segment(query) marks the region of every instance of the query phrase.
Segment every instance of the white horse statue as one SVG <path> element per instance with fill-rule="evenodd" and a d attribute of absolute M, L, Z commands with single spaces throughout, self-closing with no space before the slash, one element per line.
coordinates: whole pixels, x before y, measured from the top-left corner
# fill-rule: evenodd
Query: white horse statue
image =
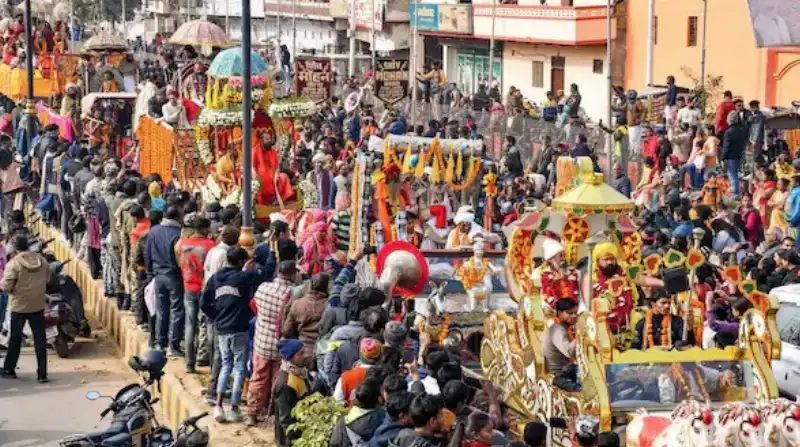
<path fill-rule="evenodd" d="M 800 447 L 800 399 L 797 401 L 793 401 L 783 398 L 778 398 L 765 403 L 761 407 L 761 414 L 764 422 L 765 434 L 765 445 L 769 447 Z"/>
<path fill-rule="evenodd" d="M 735 402 L 727 404 L 718 411 L 718 419 L 719 429 L 716 436 L 715 445 L 727 447 L 765 447 L 765 426 L 760 408 L 743 402 Z"/>
<path fill-rule="evenodd" d="M 694 401 L 682 401 L 673 411 L 670 418 L 656 415 L 651 415 L 644 409 L 639 409 L 631 422 L 626 426 L 626 446 L 634 447 L 716 447 L 715 440 L 716 425 L 713 414 L 707 405 Z"/>

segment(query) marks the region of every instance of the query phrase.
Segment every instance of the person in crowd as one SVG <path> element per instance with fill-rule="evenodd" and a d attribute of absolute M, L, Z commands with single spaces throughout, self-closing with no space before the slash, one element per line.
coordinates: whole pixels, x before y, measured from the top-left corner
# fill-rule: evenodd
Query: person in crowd
<path fill-rule="evenodd" d="M 314 350 L 314 344 L 319 335 L 319 329 L 323 314 L 328 302 L 328 293 L 330 278 L 329 273 L 323 272 L 312 278 L 310 289 L 306 295 L 292 303 L 282 325 L 282 333 L 284 338 L 292 336 L 298 337 L 305 344 L 307 355 L 311 357 Z"/>
<path fill-rule="evenodd" d="M 209 237 L 211 221 L 204 217 L 198 217 L 192 221 L 193 233 L 187 237 L 180 239 L 176 245 L 177 259 L 182 272 L 184 293 L 185 321 L 186 367 L 188 373 L 195 373 L 197 346 L 197 339 L 199 328 L 200 299 L 202 294 L 204 283 L 204 267 L 206 258 L 209 252 L 215 247 L 215 243 Z"/>
<path fill-rule="evenodd" d="M 731 112 L 735 111 L 735 106 L 733 100 L 733 95 L 731 91 L 725 91 L 723 94 L 723 99 L 717 107 L 715 114 L 715 118 L 714 122 L 715 130 L 718 135 L 724 135 L 730 124 L 728 121 L 728 117 Z"/>
<path fill-rule="evenodd" d="M 146 270 L 154 275 L 156 294 L 156 348 L 167 349 L 170 356 L 183 356 L 180 344 L 182 338 L 185 314 L 182 275 L 177 259 L 175 247 L 180 237 L 182 212 L 178 206 L 171 206 L 167 210 L 161 223 L 150 230 L 144 255 L 145 259 Z"/>
<path fill-rule="evenodd" d="M 547 434 L 548 426 L 540 421 L 534 421 L 526 424 L 523 431 L 523 439 L 525 444 L 530 447 L 547 447 Z"/>
<path fill-rule="evenodd" d="M 556 302 L 555 309 L 557 322 L 549 327 L 543 343 L 543 351 L 549 372 L 554 375 L 554 385 L 567 391 L 575 391 L 579 389 L 576 366 L 574 362 L 576 346 L 575 333 L 575 325 L 577 321 L 578 304 L 570 299 L 560 299 Z"/>
<path fill-rule="evenodd" d="M 278 447 L 290 447 L 291 441 L 297 438 L 300 433 L 294 432 L 288 432 L 288 428 L 294 423 L 295 419 L 292 414 L 292 409 L 305 397 L 318 390 L 318 382 L 312 382 L 307 365 L 307 360 L 303 343 L 296 339 L 284 339 L 279 342 L 278 349 L 282 360 L 274 388 L 275 416 L 275 439 Z"/>
<path fill-rule="evenodd" d="M 257 320 L 256 324 L 252 371 L 249 383 L 247 399 L 248 404 L 247 413 L 247 425 L 256 425 L 259 414 L 271 402 L 273 386 L 280 369 L 280 354 L 278 350 L 278 333 L 282 325 L 283 313 L 288 306 L 297 271 L 295 261 L 291 260 L 280 261 L 278 268 L 278 276 L 275 280 L 261 284 L 255 294 L 255 302 L 257 310 Z"/>
<path fill-rule="evenodd" d="M 26 322 L 29 326 L 33 336 L 37 365 L 37 380 L 41 383 L 48 383 L 45 325 L 45 291 L 50 275 L 50 269 L 47 261 L 41 254 L 30 251 L 28 238 L 23 235 L 17 235 L 12 239 L 13 253 L 12 258 L 5 267 L 0 285 L 0 289 L 9 295 L 10 321 L 8 349 L 1 374 L 3 378 L 17 379 L 16 370 L 22 344 L 23 330 Z"/>
<path fill-rule="evenodd" d="M 435 447 L 439 445 L 439 437 L 444 431 L 444 423 L 443 419 L 444 407 L 441 397 L 432 395 L 427 395 L 423 394 L 414 398 L 409 409 L 410 416 L 413 428 L 407 428 L 400 431 L 394 439 L 390 441 L 389 446 L 394 447 Z"/>
<path fill-rule="evenodd" d="M 247 373 L 249 327 L 252 314 L 249 304 L 260 278 L 258 274 L 252 271 L 253 264 L 244 248 L 232 247 L 227 252 L 227 265 L 212 276 L 207 283 L 200 301 L 200 307 L 215 327 L 221 364 L 217 387 L 217 401 L 214 410 L 214 418 L 219 422 L 239 422 L 242 418 L 239 406 L 242 391 Z M 223 401 L 229 378 L 233 373 L 234 378 L 230 398 L 231 410 L 226 414 L 223 408 Z"/>
<path fill-rule="evenodd" d="M 361 383 L 365 380 L 367 371 L 375 365 L 380 359 L 383 353 L 383 347 L 380 341 L 367 337 L 361 340 L 359 344 L 359 361 L 354 367 L 343 372 L 336 385 L 333 396 L 338 402 L 343 402 L 349 407 L 353 401 L 353 394 Z"/>
<path fill-rule="evenodd" d="M 405 381 L 403 379 L 403 389 L 386 394 L 385 400 L 385 409 L 387 416 L 381 424 L 375 431 L 368 444 L 369 447 L 388 447 L 389 444 L 402 430 L 413 427 L 410 411 L 411 404 L 415 396 L 405 390 Z M 402 379 L 400 376 L 394 376 Z"/>
<path fill-rule="evenodd" d="M 729 113 L 726 121 L 727 125 L 724 131 L 722 145 L 720 155 L 720 159 L 724 161 L 734 200 L 738 201 L 740 198 L 740 188 L 739 175 L 741 167 L 742 158 L 744 154 L 747 141 L 748 128 L 742 120 L 737 112 L 733 111 Z"/>
<path fill-rule="evenodd" d="M 366 378 L 354 389 L 352 405 L 347 414 L 341 417 L 334 428 L 329 447 L 353 447 L 366 444 L 371 441 L 378 429 L 387 418 L 387 412 L 381 405 L 381 383 L 377 378 Z"/>
<path fill-rule="evenodd" d="M 630 198 L 632 193 L 632 187 L 631 182 L 620 163 L 616 163 L 613 165 L 614 183 L 614 189 L 618 192 L 626 197 Z"/>
<path fill-rule="evenodd" d="M 672 301 L 664 289 L 657 289 L 651 292 L 650 299 L 652 305 L 645 317 L 636 324 L 637 339 L 634 344 L 638 349 L 647 349 L 653 347 L 660 347 L 665 350 L 686 345 L 694 345 L 694 332 L 689 330 L 687 339 L 683 341 L 683 320 L 670 312 Z"/>

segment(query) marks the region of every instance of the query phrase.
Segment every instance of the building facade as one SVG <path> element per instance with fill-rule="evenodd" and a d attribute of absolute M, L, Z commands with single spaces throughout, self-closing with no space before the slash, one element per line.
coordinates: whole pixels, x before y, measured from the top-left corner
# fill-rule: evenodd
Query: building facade
<path fill-rule="evenodd" d="M 490 84 L 492 79 L 499 83 L 502 91 L 506 92 L 512 86 L 518 88 L 528 98 L 538 104 L 545 100 L 547 91 L 555 92 L 562 90 L 569 95 L 569 84 L 576 83 L 582 91 L 584 110 L 591 119 L 597 120 L 603 117 L 608 107 L 606 73 L 607 14 L 605 0 L 523 0 L 496 2 L 492 0 L 475 0 L 470 4 L 460 4 L 447 0 L 424 0 L 418 8 L 419 13 L 416 19 L 419 32 L 425 39 L 425 61 L 442 60 L 448 80 L 455 82 L 464 92 L 474 93 L 481 84 Z M 625 10 L 619 7 L 612 16 L 612 41 L 624 51 L 624 35 L 624 27 L 620 30 L 618 16 L 624 16 Z M 613 56 L 618 63 L 612 65 L 613 77 L 621 83 L 624 59 Z M 489 67 L 489 46 L 493 34 L 495 42 L 494 68 Z M 416 10 L 412 7 L 412 27 Z"/>
<path fill-rule="evenodd" d="M 722 76 L 723 87 L 746 100 L 756 99 L 766 106 L 789 106 L 791 101 L 800 99 L 800 47 L 757 48 L 747 0 L 707 0 L 705 72 L 707 76 Z M 704 0 L 655 0 L 653 67 L 654 84 L 663 85 L 668 74 L 675 76 L 677 84 L 692 89 L 700 78 L 703 42 Z M 648 0 L 628 0 L 627 57 L 625 75 L 625 87 L 639 89 L 646 86 L 647 60 Z"/>

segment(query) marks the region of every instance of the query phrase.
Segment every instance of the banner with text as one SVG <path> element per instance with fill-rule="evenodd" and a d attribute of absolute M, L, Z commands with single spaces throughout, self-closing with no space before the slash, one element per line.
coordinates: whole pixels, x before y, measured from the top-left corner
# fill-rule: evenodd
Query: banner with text
<path fill-rule="evenodd" d="M 408 96 L 409 88 L 409 62 L 405 59 L 386 58 L 376 60 L 375 86 L 376 96 L 387 105 L 394 105 Z"/>
<path fill-rule="evenodd" d="M 296 94 L 301 97 L 308 99 L 318 104 L 326 101 L 331 98 L 331 88 L 333 77 L 331 60 L 326 58 L 308 58 L 304 57 L 295 59 L 295 84 Z"/>

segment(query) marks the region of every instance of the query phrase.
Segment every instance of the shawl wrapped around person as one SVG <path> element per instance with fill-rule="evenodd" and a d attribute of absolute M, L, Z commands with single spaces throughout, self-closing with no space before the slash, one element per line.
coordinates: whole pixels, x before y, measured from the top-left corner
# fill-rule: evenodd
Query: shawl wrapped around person
<path fill-rule="evenodd" d="M 610 242 L 604 242 L 597 245 L 594 249 L 592 256 L 593 275 L 592 294 L 593 299 L 600 298 L 607 290 L 609 281 L 615 277 L 621 277 L 627 282 L 618 296 L 613 298 L 611 305 L 611 310 L 608 315 L 607 322 L 610 330 L 615 334 L 624 330 L 628 325 L 630 314 L 634 306 L 634 290 L 619 263 L 621 258 L 617 246 Z M 599 267 L 599 261 L 608 256 L 613 256 L 617 262 L 616 271 L 613 275 L 607 277 Z"/>
<path fill-rule="evenodd" d="M 306 238 L 302 243 L 302 258 L 299 265 L 301 271 L 313 276 L 324 270 L 324 262 L 336 249 L 333 243 L 333 239 L 329 237 L 326 223 L 322 222 L 315 222 L 309 229 L 313 236 Z"/>

